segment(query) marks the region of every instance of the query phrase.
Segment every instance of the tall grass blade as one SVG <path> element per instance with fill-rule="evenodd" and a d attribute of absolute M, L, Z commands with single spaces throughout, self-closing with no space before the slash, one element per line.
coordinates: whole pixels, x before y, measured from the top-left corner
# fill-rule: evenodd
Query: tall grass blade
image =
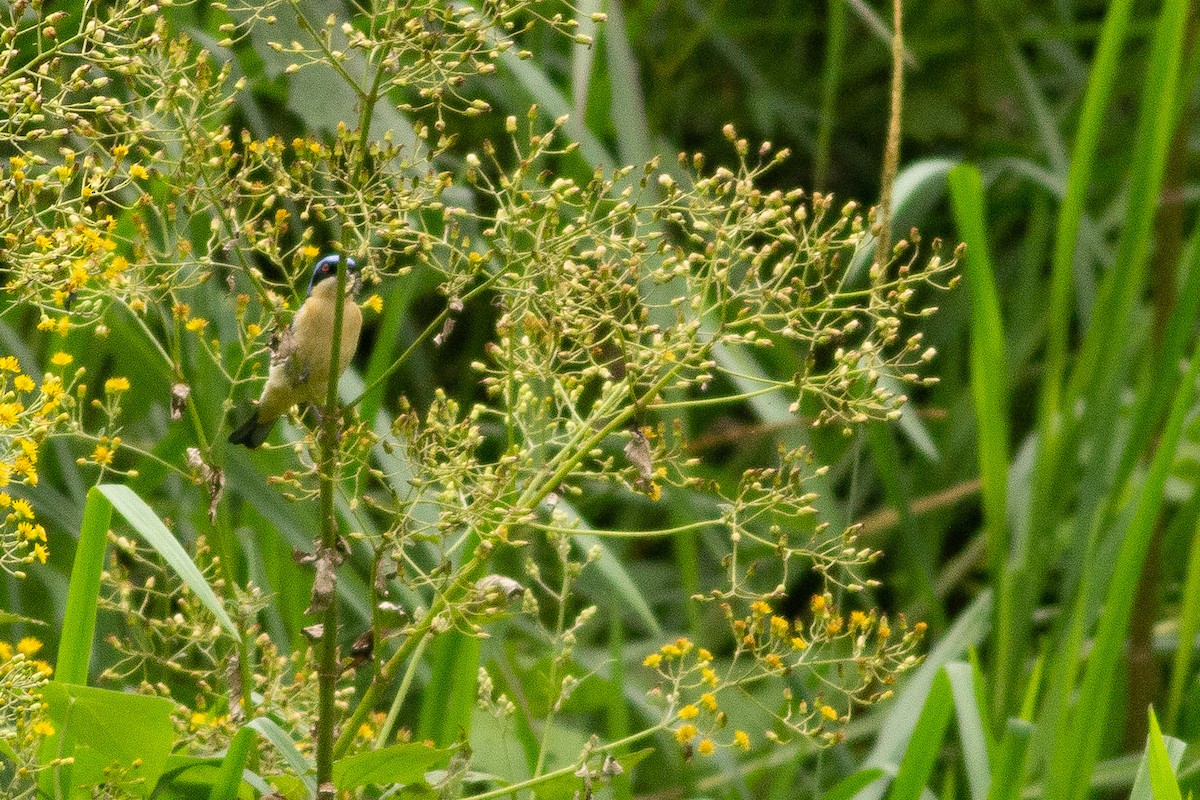
<path fill-rule="evenodd" d="M 236 638 L 240 636 L 236 627 L 208 582 L 178 541 L 148 505 L 128 487 L 116 484 L 102 484 L 96 488 L 148 544 L 159 553 L 167 564 L 192 591 L 226 631 Z"/>
<path fill-rule="evenodd" d="M 991 778 L 989 772 L 990 758 L 984 722 L 975 681 L 976 675 L 971 663 L 955 662 L 946 665 L 945 670 L 951 688 L 958 734 L 971 800 L 985 800 Z"/>
<path fill-rule="evenodd" d="M 1047 784 L 1048 797 L 1083 798 L 1090 774 L 1096 762 L 1104 730 L 1104 718 L 1110 711 L 1113 686 L 1118 662 L 1121 658 L 1137 583 L 1163 500 L 1165 485 L 1182 438 L 1185 420 L 1194 400 L 1197 380 L 1200 375 L 1200 351 L 1193 352 L 1191 365 L 1176 391 L 1168 419 L 1145 481 L 1137 495 L 1133 516 L 1122 539 L 1106 598 L 1102 623 L 1098 627 L 1087 662 L 1068 736 L 1056 742 L 1057 750 L 1051 760 Z"/>
<path fill-rule="evenodd" d="M 949 724 L 954 706 L 950 682 L 945 671 L 941 670 L 936 675 L 892 785 L 888 800 L 917 800 L 930 779 Z"/>
<path fill-rule="evenodd" d="M 73 565 L 55 670 L 55 678 L 62 683 L 86 685 L 93 643 L 101 578 L 107 547 L 107 535 L 113 506 L 99 489 L 93 488 L 88 494 Z"/>

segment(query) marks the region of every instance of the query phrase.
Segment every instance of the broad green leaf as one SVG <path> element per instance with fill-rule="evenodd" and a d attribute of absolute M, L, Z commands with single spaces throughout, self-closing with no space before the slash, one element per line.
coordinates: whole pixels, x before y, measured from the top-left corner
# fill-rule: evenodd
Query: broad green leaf
<path fill-rule="evenodd" d="M 69 799 L 91 797 L 93 787 L 110 779 L 106 770 L 118 769 L 131 778 L 126 789 L 140 796 L 148 796 L 155 786 L 174 744 L 175 731 L 171 716 L 175 705 L 167 698 L 114 691 L 53 681 L 42 691 L 55 732 L 51 739 L 54 758 L 73 758 L 73 763 L 58 770 L 59 785 Z"/>
<path fill-rule="evenodd" d="M 333 775 L 334 782 L 340 790 L 347 791 L 370 785 L 382 788 L 389 788 L 410 784 L 424 779 L 426 772 L 449 761 L 453 748 L 441 749 L 422 743 L 412 742 L 361 753 L 341 759 L 334 764 Z"/>

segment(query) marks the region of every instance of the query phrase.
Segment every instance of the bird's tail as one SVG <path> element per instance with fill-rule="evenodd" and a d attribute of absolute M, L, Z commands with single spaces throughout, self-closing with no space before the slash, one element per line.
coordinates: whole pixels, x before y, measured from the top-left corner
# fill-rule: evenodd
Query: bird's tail
<path fill-rule="evenodd" d="M 235 427 L 228 438 L 229 443 L 240 444 L 252 449 L 258 447 L 264 443 L 275 423 L 275 418 L 265 421 L 260 420 L 258 413 L 258 404 L 251 403 L 245 414 L 245 419 Z"/>

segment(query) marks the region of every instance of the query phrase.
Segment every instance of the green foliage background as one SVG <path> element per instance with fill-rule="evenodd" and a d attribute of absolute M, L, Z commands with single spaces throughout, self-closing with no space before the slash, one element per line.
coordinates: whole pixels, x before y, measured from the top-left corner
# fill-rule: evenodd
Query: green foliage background
<path fill-rule="evenodd" d="M 715 482 L 726 485 L 785 445 L 806 441 L 830 471 L 817 482 L 819 512 L 835 527 L 861 521 L 863 542 L 887 554 L 872 570 L 874 605 L 929 623 L 926 663 L 902 679 L 894 699 L 853 718 L 844 743 L 819 751 L 804 741 L 690 759 L 664 735 L 649 759 L 604 790 L 616 796 L 727 797 L 1042 797 L 1166 796 L 1172 763 L 1184 791 L 1196 791 L 1200 703 L 1193 652 L 1200 623 L 1195 340 L 1200 297 L 1198 81 L 1200 58 L 1196 3 L 930 1 L 905 3 L 906 74 L 896 230 L 969 243 L 962 287 L 934 299 L 942 311 L 920 323 L 940 383 L 917 391 L 898 424 L 871 423 L 851 435 L 818 428 L 769 401 L 689 412 L 690 452 Z M 540 30 L 522 40 L 532 59 L 508 58 L 478 88 L 499 113 L 463 120 L 447 161 L 460 172 L 484 139 L 503 140 L 503 118 L 536 104 L 550 117 L 571 113 L 566 132 L 582 146 L 559 161 L 565 175 L 700 150 L 718 162 L 730 157 L 722 126 L 794 153 L 768 180 L 868 202 L 877 194 L 888 108 L 890 8 L 858 1 L 742 3 L 701 0 L 613 3 L 584 0 L 579 18 L 607 12 L 590 50 Z M 593 732 L 614 740 L 640 726 L 651 678 L 640 666 L 647 653 L 678 634 L 703 643 L 713 621 L 687 597 L 704 589 L 725 550 L 700 533 L 606 544 L 613 567 L 585 570 L 578 589 L 604 620 L 576 644 L 571 670 L 583 679 L 555 748 L 574 753 Z M 265 479 L 283 458 L 228 453 L 225 499 L 243 534 L 238 569 L 275 593 L 261 616 L 272 640 L 286 653 L 299 641 L 311 576 L 289 556 L 312 541 L 313 513 L 284 499 Z M 166 413 L 173 377 L 126 318 L 113 317 L 105 340 L 74 332 L 63 345 L 25 307 L 9 306 L 0 319 L 0 350 L 39 365 L 59 348 L 72 353 L 94 382 L 113 374 L 136 378 L 123 401 L 124 439 L 180 465 L 188 443 Z M 245 41 L 226 53 L 249 86 L 228 111 L 228 123 L 257 137 L 329 136 L 354 113 L 354 100 L 331 76 L 291 75 L 261 42 Z M 3 586 L 5 609 L 31 620 L 60 621 L 93 468 L 75 464 L 92 449 L 53 439 L 42 457 L 40 485 L 29 494 L 50 534 L 51 563 Z M 441 348 L 425 342 L 379 393 L 428 410 L 438 389 L 466 405 L 479 395 L 476 361 L 495 321 L 483 303 L 467 308 Z M 447 640 L 416 675 L 416 702 L 401 718 L 418 736 L 449 746 L 472 713 L 478 642 Z M 386 301 L 356 358 L 357 373 L 371 380 L 442 310 L 434 278 L 417 270 L 378 289 Z M 188 542 L 209 511 L 204 493 L 143 458 L 128 483 Z M 578 507 L 590 528 L 667 528 L 695 517 L 687 494 L 666 492 L 661 502 L 615 503 L 611 494 L 579 498 Z M 522 660 L 517 637 L 484 643 L 483 661 L 498 659 L 508 692 L 534 707 L 545 702 L 550 665 Z M 499 772 L 522 760 L 476 712 L 472 740 L 479 762 Z M 348 570 L 338 588 L 350 622 L 370 619 L 370 588 Z M 212 21 L 198 9 L 178 12 L 171 22 L 201 42 L 213 39 Z M 204 418 L 219 419 L 226 399 L 195 382 L 194 398 Z M 19 620 L 7 624 L 6 638 L 56 638 L 50 629 Z M 818 583 L 790 587 L 787 613 L 801 615 Z M 383 119 L 402 139 L 429 115 Z M 771 353 L 762 366 L 786 375 L 795 354 Z"/>

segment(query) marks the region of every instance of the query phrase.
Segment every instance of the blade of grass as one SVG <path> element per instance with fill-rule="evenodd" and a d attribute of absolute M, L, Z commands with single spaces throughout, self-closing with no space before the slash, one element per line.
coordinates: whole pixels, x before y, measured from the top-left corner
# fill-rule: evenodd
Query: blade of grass
<path fill-rule="evenodd" d="M 1200 630 L 1200 492 L 1197 492 L 1185 508 L 1180 513 L 1180 517 L 1190 522 L 1194 530 L 1189 551 L 1184 590 L 1179 613 L 1179 626 L 1178 641 L 1173 659 L 1167 704 L 1165 723 L 1168 730 L 1175 730 L 1179 720 L 1179 714 L 1185 690 L 1191 679 L 1193 655 L 1196 637 Z"/>
<path fill-rule="evenodd" d="M 935 677 L 923 708 L 893 782 L 889 796 L 889 800 L 918 800 L 924 788 L 929 782 L 948 727 L 954 706 L 950 680 L 944 670 L 940 670 Z"/>
<path fill-rule="evenodd" d="M 243 774 L 253 741 L 254 729 L 243 725 L 234 735 L 222 761 L 219 774 L 213 784 L 208 800 L 237 800 L 239 789 L 243 781 Z"/>
<path fill-rule="evenodd" d="M 971 302 L 971 379 L 978 429 L 980 470 L 985 528 L 988 534 L 989 562 L 993 575 L 998 577 L 1009 550 L 1006 519 L 1007 475 L 1009 460 L 1008 397 L 1004 332 L 994 274 L 988 250 L 985 225 L 986 214 L 981 174 L 973 166 L 962 164 L 953 168 L 948 175 L 952 207 L 960 235 L 967 247 L 964 263 L 966 283 Z"/>
<path fill-rule="evenodd" d="M 96 488 L 126 520 L 143 539 L 162 556 L 165 562 L 192 591 L 226 631 L 236 638 L 240 636 L 236 627 L 208 582 L 180 544 L 149 506 L 136 494 L 126 486 L 115 484 L 102 484 Z"/>
<path fill-rule="evenodd" d="M 1180 788 L 1175 776 L 1174 767 L 1178 762 L 1178 756 L 1172 760 L 1152 707 L 1148 711 L 1149 721 L 1149 731 L 1147 745 L 1147 771 L 1153 800 L 1182 800 Z M 1183 748 L 1179 747 L 1180 755 Z"/>
<path fill-rule="evenodd" d="M 1033 725 L 1026 721 L 1015 718 L 1008 718 L 994 761 L 991 765 L 987 800 L 1017 800 L 1021 795 L 1025 761 Z"/>
<path fill-rule="evenodd" d="M 954 662 L 946 665 L 945 670 L 952 694 L 959 740 L 964 767 L 972 800 L 984 800 L 989 790 L 990 776 L 989 772 L 990 756 L 975 680 L 975 672 L 971 664 L 964 662 Z"/>
<path fill-rule="evenodd" d="M 1118 62 L 1127 33 L 1132 0 L 1114 0 L 1108 7 L 1084 99 L 1067 178 L 1067 190 L 1060 209 L 1052 261 L 1048 316 L 1049 320 L 1044 375 L 1039 403 L 1039 429 L 1044 441 L 1038 458 L 1052 464 L 1058 459 L 1054 445 L 1057 437 L 1070 322 L 1070 290 L 1080 226 L 1106 111 L 1114 87 Z"/>
<path fill-rule="evenodd" d="M 1200 351 L 1195 351 L 1187 373 L 1176 390 L 1169 417 L 1145 481 L 1138 493 L 1133 516 L 1123 537 L 1104 605 L 1104 615 L 1089 653 L 1068 736 L 1056 742 L 1056 753 L 1051 757 L 1047 785 L 1047 797 L 1076 798 L 1084 795 L 1089 777 L 1097 759 L 1118 662 L 1121 658 L 1136 587 L 1146 552 L 1163 500 L 1166 482 L 1183 435 L 1184 422 L 1194 400 L 1197 380 L 1200 375 Z"/>
<path fill-rule="evenodd" d="M 93 643 L 101 578 L 107 546 L 107 533 L 110 523 L 113 506 L 101 491 L 95 488 L 88 492 L 81 529 L 73 565 L 55 670 L 56 679 L 65 683 L 86 685 Z"/>
<path fill-rule="evenodd" d="M 654 155 L 639 78 L 639 68 L 628 39 L 621 2 L 607 3 L 608 21 L 605 27 L 606 58 L 611 88 L 611 118 L 617 134 L 618 158 L 625 164 L 640 164 L 649 161 Z"/>
<path fill-rule="evenodd" d="M 908 679 L 887 712 L 870 755 L 864 762 L 865 767 L 895 768 L 913 735 L 917 720 L 937 674 L 945 664 L 962 657 L 969 649 L 978 645 L 988 634 L 993 611 L 991 590 L 984 590 L 960 613 L 951 627 Z"/>
<path fill-rule="evenodd" d="M 836 113 L 838 94 L 841 76 L 847 25 L 846 0 L 826 0 L 827 15 L 824 63 L 822 80 L 821 111 L 819 116 L 814 159 L 813 189 L 824 190 L 829 178 L 833 134 L 837 117 Z"/>
<path fill-rule="evenodd" d="M 246 726 L 256 731 L 277 750 L 297 778 L 303 781 L 309 797 L 313 798 L 316 794 L 316 783 L 313 764 L 299 751 L 289 734 L 270 718 L 260 717 L 249 721 Z"/>

